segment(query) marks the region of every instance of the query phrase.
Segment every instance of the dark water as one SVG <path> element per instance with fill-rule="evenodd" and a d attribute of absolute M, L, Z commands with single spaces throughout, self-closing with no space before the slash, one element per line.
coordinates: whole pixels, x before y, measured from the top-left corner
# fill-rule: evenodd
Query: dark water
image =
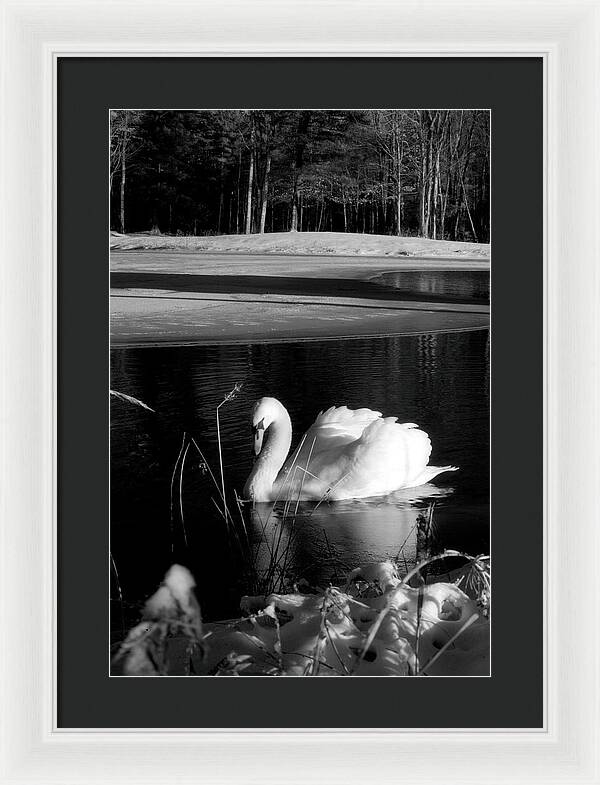
<path fill-rule="evenodd" d="M 254 294 L 275 293 L 280 295 L 313 296 L 334 295 L 338 297 L 361 298 L 385 300 L 407 300 L 479 304 L 489 304 L 489 271 L 469 271 L 448 270 L 444 271 L 403 271 L 385 272 L 373 277 L 369 280 L 319 277 L 303 277 L 264 275 L 235 275 L 181 274 L 146 272 L 111 272 L 111 287 L 115 289 L 156 289 L 189 293 L 234 294 Z"/>
<path fill-rule="evenodd" d="M 415 534 L 416 518 L 433 500 L 437 548 L 450 547 L 476 554 L 489 552 L 489 332 L 485 331 L 357 340 L 203 347 L 113 348 L 111 388 L 138 397 L 156 410 L 156 415 L 111 398 L 111 547 L 127 608 L 135 608 L 155 587 L 173 560 L 189 565 L 197 580 L 199 597 L 206 619 L 235 616 L 242 586 L 241 567 L 210 499 L 217 496 L 193 448 L 187 453 L 182 485 L 186 547 L 179 515 L 179 488 L 175 489 L 176 508 L 171 511 L 171 477 L 185 431 L 196 439 L 212 469 L 218 468 L 215 408 L 238 381 L 244 384 L 242 391 L 221 409 L 221 434 L 227 486 L 241 491 L 251 466 L 250 409 L 263 394 L 278 397 L 290 411 L 296 443 L 321 409 L 334 405 L 366 406 L 420 425 L 433 439 L 432 464 L 455 464 L 461 471 L 439 476 L 429 487 L 402 493 L 393 499 L 323 504 L 298 531 L 291 571 L 313 582 L 327 579 L 332 557 L 349 568 L 371 560 L 395 556 L 405 541 L 404 558 L 415 561 L 418 545 Z M 112 613 L 113 629 L 120 627 L 119 613 Z"/>
<path fill-rule="evenodd" d="M 490 303 L 490 276 L 488 271 L 468 271 L 446 270 L 444 271 L 402 271 L 384 272 L 371 279 L 371 283 L 394 291 L 397 296 L 401 295 L 403 299 L 421 299 L 427 301 L 438 301 L 483 304 Z"/>

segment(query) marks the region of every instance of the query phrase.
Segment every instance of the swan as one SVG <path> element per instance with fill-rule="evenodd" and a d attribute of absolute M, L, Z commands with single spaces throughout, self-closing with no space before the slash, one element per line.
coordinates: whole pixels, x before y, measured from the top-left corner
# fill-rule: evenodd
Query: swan
<path fill-rule="evenodd" d="M 399 489 L 415 487 L 428 482 L 441 473 L 456 470 L 453 466 L 428 466 L 431 444 L 429 437 L 413 423 L 398 423 L 396 417 L 382 417 L 381 413 L 367 408 L 352 410 L 346 406 L 332 407 L 320 413 L 295 450 L 286 461 L 291 446 L 292 426 L 289 413 L 280 401 L 271 397 L 263 397 L 255 404 L 252 414 L 253 447 L 255 462 L 244 488 L 244 499 L 262 502 L 290 499 L 321 500 L 325 495 L 328 499 L 337 500 L 386 495 Z"/>

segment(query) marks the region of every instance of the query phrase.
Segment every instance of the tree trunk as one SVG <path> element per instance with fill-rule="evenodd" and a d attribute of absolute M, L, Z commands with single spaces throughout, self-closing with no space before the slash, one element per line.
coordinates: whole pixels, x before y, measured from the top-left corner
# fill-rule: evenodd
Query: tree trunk
<path fill-rule="evenodd" d="M 224 205 L 224 163 L 223 158 L 221 155 L 220 166 L 220 181 L 219 204 L 218 210 L 217 229 L 217 234 L 221 234 L 222 217 Z"/>
<path fill-rule="evenodd" d="M 475 122 L 474 116 L 471 121 L 467 135 L 467 139 L 465 147 L 465 156 L 462 168 L 459 167 L 459 188 L 462 192 L 463 201 L 471 227 L 474 239 L 478 241 L 468 201 L 466 189 L 464 182 L 464 178 L 468 168 L 472 150 L 471 146 Z"/>
<path fill-rule="evenodd" d="M 265 228 L 268 198 L 269 176 L 271 165 L 271 151 L 267 150 L 266 159 L 264 171 L 263 184 L 261 196 L 261 209 L 259 231 L 262 235 L 265 231 Z"/>
<path fill-rule="evenodd" d="M 432 235 L 433 239 L 437 239 L 437 222 L 438 208 L 437 210 L 438 202 L 439 185 L 440 167 L 440 160 L 441 144 L 439 142 L 435 159 L 435 163 L 433 177 L 433 194 L 432 198 L 433 216 L 433 230 Z"/>
<path fill-rule="evenodd" d="M 298 231 L 298 213 L 299 187 L 300 179 L 303 163 L 304 150 L 306 146 L 306 137 L 311 117 L 311 112 L 300 112 L 297 128 L 295 158 L 293 168 L 292 210 L 291 217 L 290 231 L 294 232 Z"/>
<path fill-rule="evenodd" d="M 420 135 L 421 161 L 419 189 L 420 205 L 419 217 L 420 229 L 420 235 L 424 237 L 426 236 L 425 212 L 425 199 L 427 172 L 426 167 L 426 147 L 423 124 L 421 120 Z"/>
<path fill-rule="evenodd" d="M 424 237 L 430 237 L 430 230 L 432 213 L 431 208 L 432 192 L 433 148 L 433 122 L 430 118 L 428 133 L 427 154 L 427 162 L 426 166 L 427 172 L 427 181 L 425 205 L 425 223 L 424 228 L 425 230 Z"/>
<path fill-rule="evenodd" d="M 239 224 L 240 217 L 240 187 L 241 177 L 242 157 L 242 153 L 240 148 L 238 156 L 238 165 L 237 184 L 236 207 L 236 216 L 235 233 L 239 235 L 240 223 Z"/>
<path fill-rule="evenodd" d="M 245 233 L 247 235 L 251 234 L 252 222 L 252 194 L 254 170 L 254 152 L 252 148 L 250 151 L 249 168 L 247 195 L 246 210 Z"/>
<path fill-rule="evenodd" d="M 125 235 L 125 196 L 126 174 L 126 156 L 128 140 L 128 127 L 129 113 L 125 112 L 122 146 L 121 167 L 120 198 L 120 221 L 121 233 Z"/>
<path fill-rule="evenodd" d="M 404 143 L 404 139 L 400 140 L 400 133 L 398 129 L 396 136 L 396 187 L 396 235 L 400 238 L 402 235 L 402 164 Z"/>
<path fill-rule="evenodd" d="M 379 166 L 380 186 L 381 192 L 380 196 L 381 216 L 382 225 L 386 228 L 387 220 L 387 200 L 388 196 L 387 189 L 389 177 L 387 163 L 387 159 L 384 159 L 380 151 L 379 158 Z"/>
<path fill-rule="evenodd" d="M 478 243 L 478 237 L 475 228 L 472 216 L 470 209 L 466 190 L 463 178 L 461 173 L 461 182 L 464 201 L 464 205 L 468 216 L 474 240 Z"/>
<path fill-rule="evenodd" d="M 449 179 L 448 175 L 448 180 L 446 186 L 446 191 L 441 190 L 440 196 L 441 210 L 440 222 L 441 234 L 440 239 L 445 239 L 445 219 L 448 200 Z"/>
<path fill-rule="evenodd" d="M 321 225 L 323 216 L 324 202 L 325 201 L 321 200 L 317 227 L 316 230 L 318 233 L 321 229 Z"/>

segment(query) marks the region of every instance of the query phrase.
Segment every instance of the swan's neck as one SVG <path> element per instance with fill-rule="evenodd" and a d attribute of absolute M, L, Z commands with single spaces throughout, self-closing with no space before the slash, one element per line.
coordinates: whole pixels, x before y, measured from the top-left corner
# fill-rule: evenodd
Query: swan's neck
<path fill-rule="evenodd" d="M 290 449 L 292 437 L 292 427 L 290 418 L 287 411 L 282 405 L 280 414 L 270 425 L 265 432 L 261 451 L 256 459 L 245 488 L 245 497 L 259 502 L 273 500 L 273 486 L 278 474 L 284 463 Z"/>

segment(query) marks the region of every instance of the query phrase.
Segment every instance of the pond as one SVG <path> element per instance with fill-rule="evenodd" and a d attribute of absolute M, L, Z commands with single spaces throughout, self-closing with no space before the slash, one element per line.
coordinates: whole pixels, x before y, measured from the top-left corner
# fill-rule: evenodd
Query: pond
<path fill-rule="evenodd" d="M 460 471 L 439 476 L 431 484 L 384 501 L 380 499 L 331 503 L 300 510 L 304 523 L 298 526 L 289 568 L 294 575 L 316 583 L 330 579 L 333 569 L 352 568 L 362 563 L 399 555 L 411 563 L 418 557 L 418 515 L 428 515 L 432 502 L 437 548 L 453 548 L 474 554 L 489 553 L 489 330 L 411 336 L 245 345 L 115 348 L 111 351 L 111 388 L 141 398 L 156 414 L 111 398 L 111 551 L 122 591 L 126 618 L 113 608 L 111 619 L 115 637 L 124 625 L 136 620 L 140 602 L 153 591 L 170 564 L 175 560 L 191 568 L 198 585 L 198 597 L 207 620 L 238 616 L 240 593 L 244 591 L 244 566 L 214 506 L 219 497 L 195 448 L 188 450 L 181 483 L 177 474 L 172 492 L 173 472 L 186 433 L 195 439 L 215 475 L 219 465 L 215 417 L 216 407 L 237 382 L 243 385 L 241 391 L 221 408 L 221 438 L 226 486 L 240 493 L 252 465 L 250 415 L 254 402 L 265 394 L 279 398 L 290 411 L 296 444 L 319 411 L 332 405 L 367 406 L 407 422 L 415 422 L 431 436 L 433 448 L 430 464 L 460 466 Z M 111 599 L 118 597 L 113 573 Z M 180 518 L 180 490 L 184 524 Z M 278 526 L 277 514 L 269 525 Z"/>
<path fill-rule="evenodd" d="M 488 271 L 471 271 L 449 270 L 427 271 L 391 271 L 381 273 L 370 279 L 371 283 L 378 285 L 385 289 L 393 289 L 399 299 L 420 299 L 432 302 L 448 302 L 482 304 L 490 303 L 490 276 Z"/>
<path fill-rule="evenodd" d="M 249 275 L 245 274 L 227 275 L 207 274 L 135 271 L 111 273 L 111 287 L 116 290 L 133 290 L 138 289 L 188 293 L 252 295 L 269 293 L 282 295 L 313 296 L 327 296 L 333 294 L 337 297 L 391 300 L 419 301 L 476 304 L 489 304 L 489 271 L 456 270 L 383 271 L 368 278 L 316 277 L 281 275 Z"/>

